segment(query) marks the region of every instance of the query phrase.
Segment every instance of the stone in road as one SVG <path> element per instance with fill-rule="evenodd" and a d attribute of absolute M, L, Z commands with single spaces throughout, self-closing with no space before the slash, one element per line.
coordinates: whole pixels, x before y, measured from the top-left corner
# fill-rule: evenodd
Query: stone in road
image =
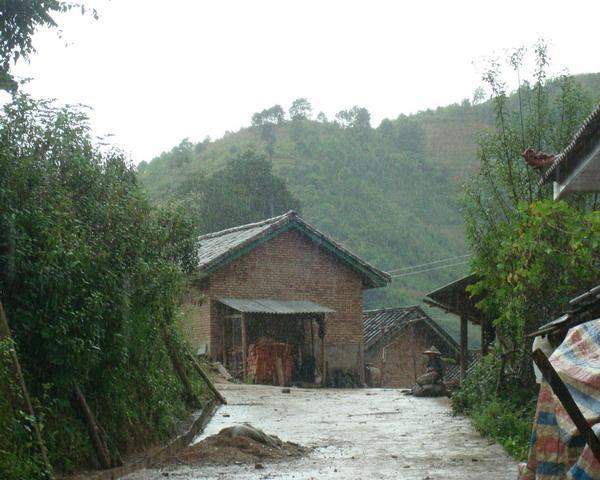
<path fill-rule="evenodd" d="M 278 479 L 285 478 L 308 479 L 314 478 L 351 479 L 445 479 L 477 479 L 512 480 L 516 478 L 516 463 L 506 455 L 501 447 L 481 437 L 473 428 L 467 418 L 452 416 L 447 398 L 419 398 L 403 395 L 395 389 L 292 389 L 290 393 L 283 393 L 281 388 L 268 386 L 227 384 L 220 386 L 229 404 L 220 408 L 197 441 L 219 432 L 224 427 L 247 422 L 284 440 L 299 443 L 313 449 L 307 457 L 281 462 L 264 464 L 264 469 L 257 470 L 251 465 L 172 467 L 140 471 L 125 478 L 130 480 L 163 479 L 168 471 L 168 477 L 184 480 L 201 479 Z"/>

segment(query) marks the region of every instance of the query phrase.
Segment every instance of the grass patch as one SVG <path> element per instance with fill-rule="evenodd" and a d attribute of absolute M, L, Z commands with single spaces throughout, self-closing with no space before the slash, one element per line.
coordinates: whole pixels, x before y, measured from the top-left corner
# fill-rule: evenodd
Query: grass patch
<path fill-rule="evenodd" d="M 527 455 L 530 443 L 532 423 L 535 411 L 536 399 L 535 388 L 525 388 L 513 385 L 498 389 L 498 377 L 500 373 L 500 361 L 495 352 L 482 359 L 460 389 L 452 395 L 451 402 L 454 413 L 468 415 L 474 426 L 480 434 L 501 444 L 508 454 L 517 460 L 524 460 Z"/>

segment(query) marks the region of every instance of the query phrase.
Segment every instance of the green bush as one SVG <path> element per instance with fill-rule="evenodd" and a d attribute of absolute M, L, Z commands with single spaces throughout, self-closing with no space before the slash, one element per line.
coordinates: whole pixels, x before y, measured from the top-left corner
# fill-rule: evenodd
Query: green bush
<path fill-rule="evenodd" d="M 533 415 L 535 404 L 531 404 L 525 407 L 516 405 L 513 401 L 505 399 L 492 399 L 475 407 L 471 414 L 473 425 L 483 435 L 499 442 L 512 457 L 518 460 L 526 459 L 530 441 Z"/>
<path fill-rule="evenodd" d="M 501 354 L 497 351 L 493 351 L 488 355 L 482 358 L 468 377 L 461 388 L 451 396 L 452 411 L 470 416 L 475 427 L 481 434 L 500 443 L 511 456 L 519 460 L 526 458 L 530 440 L 532 422 L 536 404 L 535 387 L 529 386 L 523 386 L 515 382 L 508 383 L 498 382 L 501 372 Z M 504 381 L 507 374 L 505 370 L 502 374 Z"/>
<path fill-rule="evenodd" d="M 75 107 L 56 108 L 52 103 L 17 95 L 0 114 L 0 298 L 4 305 L 32 399 L 42 423 L 50 460 L 57 471 L 69 472 L 85 466 L 94 466 L 95 458 L 86 425 L 78 408 L 73 408 L 73 384 L 78 384 L 89 405 L 111 440 L 111 446 L 124 453 L 168 437 L 191 406 L 174 371 L 164 340 L 166 333 L 174 340 L 178 352 L 186 347 L 178 331 L 177 311 L 187 274 L 195 266 L 196 230 L 181 209 L 166 207 L 154 209 L 148 203 L 134 171 L 121 152 L 97 146 L 90 136 L 87 116 Z M 15 442 L 0 443 L 3 455 L 1 478 L 14 474 L 27 478 L 23 472 L 36 466 L 26 459 L 32 455 L 26 420 L 14 418 L 10 408 L 0 411 Z"/>

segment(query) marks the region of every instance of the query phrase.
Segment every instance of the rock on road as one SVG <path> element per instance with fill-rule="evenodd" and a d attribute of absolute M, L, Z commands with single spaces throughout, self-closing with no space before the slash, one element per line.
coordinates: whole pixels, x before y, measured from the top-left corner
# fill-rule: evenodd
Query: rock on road
<path fill-rule="evenodd" d="M 254 465 L 202 466 L 176 466 L 139 471 L 124 478 L 131 480 L 172 478 L 181 480 L 204 479 L 270 479 L 293 478 L 370 479 L 461 480 L 490 478 L 496 480 L 514 480 L 516 476 L 516 462 L 508 457 L 500 446 L 481 437 L 473 428 L 467 418 L 452 416 L 447 398 L 418 398 L 404 395 L 393 389 L 302 389 L 292 388 L 290 393 L 282 393 L 282 388 L 270 386 L 225 384 L 220 386 L 229 404 L 218 409 L 204 432 L 195 441 L 217 433 L 224 427 L 247 422 L 284 440 L 299 443 L 313 449 L 307 457 L 281 462 L 264 464 L 265 469 L 255 470 Z"/>

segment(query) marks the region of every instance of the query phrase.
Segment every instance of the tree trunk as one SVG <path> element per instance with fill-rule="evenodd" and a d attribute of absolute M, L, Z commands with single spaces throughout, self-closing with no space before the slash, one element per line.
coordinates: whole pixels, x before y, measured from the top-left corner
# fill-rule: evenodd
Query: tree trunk
<path fill-rule="evenodd" d="M 86 401 L 84 396 L 77 384 L 73 384 L 73 395 L 83 414 L 85 419 L 96 454 L 102 469 L 108 469 L 115 465 L 112 463 L 106 435 L 98 424 Z"/>
<path fill-rule="evenodd" d="M 10 368 L 13 375 L 21 392 L 22 398 L 11 394 L 11 402 L 15 411 L 21 410 L 26 412 L 31 417 L 35 440 L 38 446 L 42 459 L 47 471 L 51 474 L 52 470 L 47 454 L 47 451 L 41 435 L 41 430 L 36 417 L 24 379 L 16 351 L 11 346 L 10 357 Z M 0 340 L 7 339 L 12 342 L 12 336 L 4 310 L 2 303 L 0 301 Z"/>

